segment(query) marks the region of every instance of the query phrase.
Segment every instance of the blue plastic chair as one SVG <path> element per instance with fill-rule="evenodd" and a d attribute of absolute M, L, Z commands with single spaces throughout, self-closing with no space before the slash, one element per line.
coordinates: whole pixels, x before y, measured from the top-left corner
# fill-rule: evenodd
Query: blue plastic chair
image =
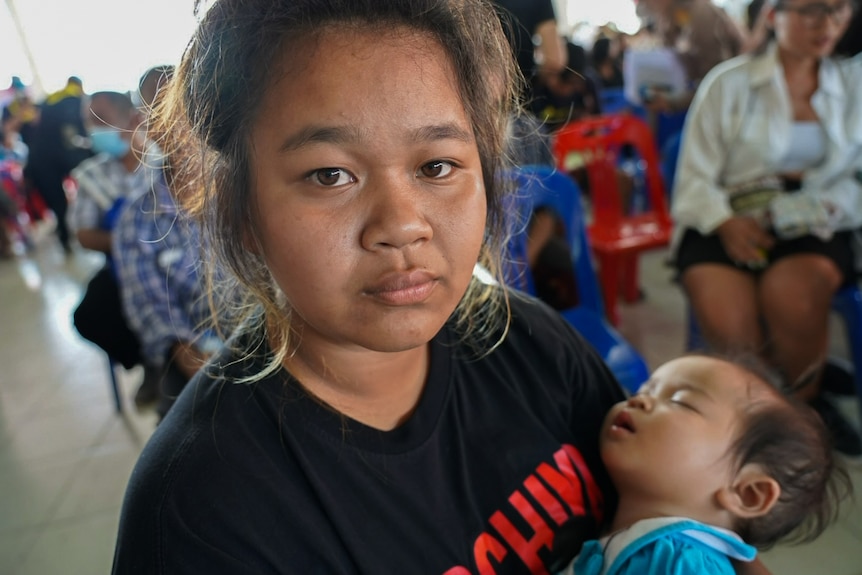
<path fill-rule="evenodd" d="M 834 296 L 832 302 L 832 310 L 838 314 L 843 322 L 853 366 L 853 374 L 860 411 L 860 417 L 862 417 L 862 291 L 857 284 L 841 288 Z M 688 330 L 686 346 L 690 350 L 701 350 L 706 349 L 706 344 L 693 313 L 689 307 L 688 314 Z"/>
<path fill-rule="evenodd" d="M 645 107 L 632 105 L 629 109 L 631 113 L 648 123 L 653 131 L 657 149 L 664 150 L 671 140 L 677 137 L 681 137 L 687 115 L 687 111 L 677 112 L 662 112 L 657 114 L 652 118 Z"/>
<path fill-rule="evenodd" d="M 682 112 L 662 113 L 658 115 L 655 135 L 658 149 L 662 151 L 671 139 L 682 134 L 687 114 L 687 111 Z"/>
<path fill-rule="evenodd" d="M 598 95 L 601 114 L 613 114 L 620 113 L 632 107 L 626 99 L 623 88 L 606 88 L 599 90 Z"/>
<path fill-rule="evenodd" d="M 678 133 L 668 138 L 664 145 L 660 150 L 661 158 L 661 169 L 666 191 L 668 198 L 671 198 L 675 179 L 675 175 L 681 146 L 682 132 Z"/>
<path fill-rule="evenodd" d="M 513 171 L 510 175 L 515 179 L 518 190 L 514 206 L 519 221 L 525 220 L 536 207 L 545 206 L 560 216 L 566 231 L 566 238 L 572 254 L 579 299 L 579 306 L 561 312 L 562 316 L 595 348 L 623 387 L 634 393 L 649 376 L 649 371 L 645 361 L 638 353 L 606 320 L 598 281 L 593 266 L 585 228 L 579 189 L 572 179 L 551 167 L 539 166 L 526 166 Z M 526 261 L 526 229 L 519 229 L 510 243 L 510 265 L 507 270 L 509 283 L 535 296 L 533 279 Z"/>
<path fill-rule="evenodd" d="M 842 318 L 852 361 L 857 399 L 859 403 L 860 417 L 862 417 L 862 291 L 857 284 L 841 288 L 832 299 L 832 309 Z"/>

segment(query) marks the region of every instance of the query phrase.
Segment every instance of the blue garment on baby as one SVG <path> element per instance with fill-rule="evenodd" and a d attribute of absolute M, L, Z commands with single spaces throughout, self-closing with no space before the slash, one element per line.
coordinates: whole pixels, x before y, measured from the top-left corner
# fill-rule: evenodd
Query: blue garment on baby
<path fill-rule="evenodd" d="M 599 541 L 593 540 L 587 542 L 574 562 L 574 575 L 693 575 L 707 573 L 711 575 L 735 575 L 730 558 L 751 562 L 756 555 L 756 549 L 746 543 L 733 532 L 682 517 L 664 517 L 639 521 L 627 529 Z"/>

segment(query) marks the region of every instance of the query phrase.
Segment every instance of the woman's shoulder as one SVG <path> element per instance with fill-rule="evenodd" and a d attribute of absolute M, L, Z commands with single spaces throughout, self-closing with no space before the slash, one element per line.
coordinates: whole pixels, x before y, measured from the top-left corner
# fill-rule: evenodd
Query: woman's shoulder
<path fill-rule="evenodd" d="M 553 346 L 578 350 L 586 344 L 580 336 L 561 314 L 539 299 L 520 292 L 510 292 L 509 299 L 510 322 L 507 338 L 510 345 L 525 345 L 524 339 L 535 341 L 541 347 Z"/>
<path fill-rule="evenodd" d="M 774 66 L 766 55 L 743 54 L 722 62 L 713 67 L 704 77 L 697 87 L 692 109 L 697 110 L 705 107 L 711 109 L 723 109 L 727 106 L 735 106 L 757 92 L 751 88 L 772 77 Z"/>
<path fill-rule="evenodd" d="M 241 452 L 261 442 L 257 433 L 267 420 L 278 418 L 271 396 L 277 385 L 273 377 L 252 383 L 242 383 L 230 369 L 221 366 L 226 364 L 210 363 L 199 372 L 186 386 L 145 447 L 138 464 L 143 472 L 161 474 L 170 468 L 172 477 L 180 476 L 201 465 L 218 465 L 230 461 L 234 450 Z M 222 351 L 216 358 L 228 359 L 230 352 Z M 258 412 L 255 418 L 246 417 L 251 409 Z M 170 488 L 169 482 L 162 482 L 161 489 Z M 267 406 L 272 406 L 272 413 L 266 414 Z M 241 358 L 233 356 L 233 361 L 240 362 Z"/>
<path fill-rule="evenodd" d="M 268 473 L 268 467 L 281 451 L 278 434 L 271 431 L 278 428 L 278 404 L 270 396 L 276 384 L 267 380 L 245 385 L 201 371 L 190 381 L 146 445 L 131 476 L 124 501 L 115 563 L 130 567 L 122 572 L 159 573 L 157 566 L 178 561 L 186 551 L 195 556 L 194 563 L 201 565 L 212 559 L 231 565 L 240 547 L 237 525 L 243 524 L 250 534 L 254 527 L 238 518 L 253 507 L 258 514 L 266 505 L 254 491 L 243 491 L 243 486 Z M 219 553 L 209 553 L 215 543 Z M 235 573 L 244 572 L 237 563 Z M 160 535 L 169 532 L 172 536 L 166 539 Z"/>
<path fill-rule="evenodd" d="M 830 59 L 833 63 L 835 67 L 842 75 L 847 85 L 847 92 L 856 96 L 862 89 L 862 53 L 854 57 L 850 58 L 836 58 Z"/>
<path fill-rule="evenodd" d="M 709 71 L 701 82 L 701 86 L 714 86 L 730 85 L 735 87 L 752 82 L 752 74 L 764 66 L 762 55 L 747 54 L 743 54 L 724 61 L 718 64 Z"/>
<path fill-rule="evenodd" d="M 622 392 L 614 377 L 594 348 L 560 313 L 536 298 L 517 292 L 512 292 L 509 299 L 510 311 L 510 320 L 507 332 L 497 348 L 487 359 L 489 363 L 502 366 L 510 372 L 527 371 L 541 378 L 545 389 L 556 390 L 570 401 L 593 399 L 610 404 L 622 399 Z"/>

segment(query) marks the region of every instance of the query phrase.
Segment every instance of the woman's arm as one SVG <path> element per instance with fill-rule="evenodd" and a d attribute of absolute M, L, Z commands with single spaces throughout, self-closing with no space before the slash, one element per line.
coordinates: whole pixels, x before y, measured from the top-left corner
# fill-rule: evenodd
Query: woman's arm
<path fill-rule="evenodd" d="M 538 72 L 540 80 L 545 82 L 552 81 L 563 71 L 567 64 L 567 56 L 563 42 L 559 34 L 557 24 L 555 20 L 547 20 L 537 25 L 536 34 L 540 39 L 539 51 L 540 55 L 539 68 Z"/>
<path fill-rule="evenodd" d="M 845 167 L 839 172 L 822 173 L 823 178 L 813 177 L 806 180 L 803 192 L 812 194 L 824 202 L 832 215 L 832 223 L 836 229 L 854 229 L 862 227 L 862 151 L 862 101 L 857 97 L 862 90 L 862 56 L 850 60 L 833 60 L 832 64 L 837 67 L 843 77 L 844 92 L 843 96 L 846 100 L 846 106 L 824 106 L 817 112 L 824 114 L 819 118 L 824 126 L 842 126 L 846 139 L 837 146 L 827 148 L 830 152 L 840 155 L 837 164 Z"/>
<path fill-rule="evenodd" d="M 726 138 L 722 131 L 722 114 L 727 106 L 723 100 L 720 77 L 708 76 L 698 89 L 686 120 L 672 198 L 671 214 L 678 225 L 696 229 L 703 234 L 710 234 L 721 224 L 733 215 L 726 192 L 717 184 L 727 159 L 728 151 L 725 145 Z"/>

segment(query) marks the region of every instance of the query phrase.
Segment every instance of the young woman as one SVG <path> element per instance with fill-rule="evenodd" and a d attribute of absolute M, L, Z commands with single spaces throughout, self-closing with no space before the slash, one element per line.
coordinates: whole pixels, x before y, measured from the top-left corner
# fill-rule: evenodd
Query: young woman
<path fill-rule="evenodd" d="M 514 97 L 512 54 L 492 7 L 480 0 L 218 0 L 204 16 L 167 92 L 164 133 L 183 139 L 164 142 L 177 195 L 199 216 L 205 238 L 246 295 L 246 317 L 227 345 L 187 386 L 143 452 L 127 490 L 114 565 L 114 573 L 437 573 L 546 573 L 562 569 L 614 510 L 615 497 L 597 454 L 602 417 L 624 395 L 598 357 L 553 310 L 475 279 L 475 264 L 497 273 L 504 240 L 503 194 L 498 179 L 505 126 Z"/>
<path fill-rule="evenodd" d="M 857 93 L 862 83 L 859 62 L 839 61 L 829 57 L 854 13 L 850 0 L 792 0 L 768 3 L 766 17 L 775 39 L 754 55 L 740 57 L 717 67 L 702 83 L 686 122 L 671 211 L 677 223 L 676 264 L 694 313 L 709 345 L 717 349 L 742 348 L 764 354 L 791 382 L 822 363 L 827 350 L 830 303 L 837 289 L 856 278 L 850 231 L 862 226 L 862 186 L 858 177 L 862 163 L 862 105 Z M 816 384 L 802 393 L 820 411 L 835 436 L 836 448 L 850 455 L 862 456 L 862 441 L 831 405 L 819 398 Z"/>
<path fill-rule="evenodd" d="M 503 191 L 498 181 L 505 126 L 514 98 L 514 60 L 494 10 L 481 1 L 321 1 L 220 0 L 208 10 L 166 94 L 159 131 L 183 139 L 163 141 L 177 195 L 198 214 L 205 237 L 246 295 L 247 316 L 228 345 L 187 387 L 146 447 L 128 488 L 115 560 L 115 573 L 413 573 L 538 572 L 563 568 L 583 541 L 595 535 L 615 500 L 596 451 L 602 417 L 623 395 L 603 363 L 557 314 L 538 302 L 518 299 L 473 277 L 477 262 L 496 272 L 504 241 Z"/>

